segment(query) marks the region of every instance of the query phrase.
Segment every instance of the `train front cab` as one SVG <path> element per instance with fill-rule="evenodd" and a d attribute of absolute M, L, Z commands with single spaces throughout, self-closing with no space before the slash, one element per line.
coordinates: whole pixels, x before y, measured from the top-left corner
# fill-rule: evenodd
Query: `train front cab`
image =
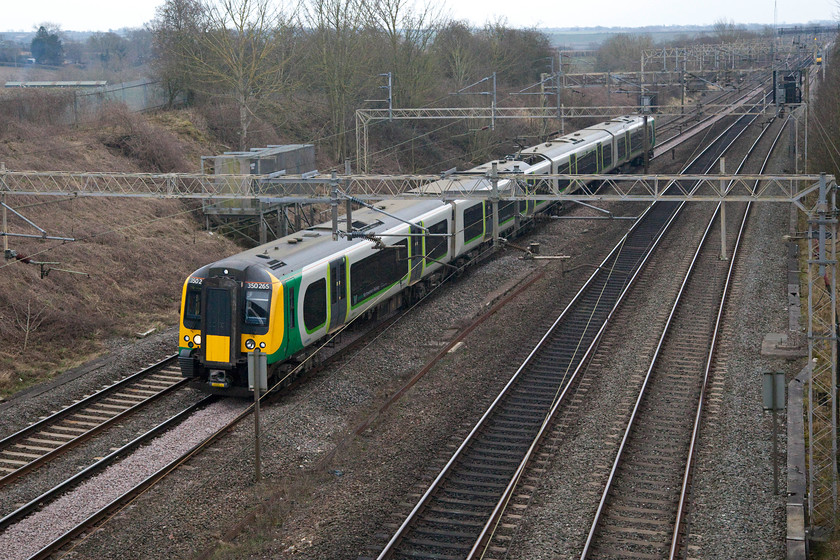
<path fill-rule="evenodd" d="M 181 343 L 179 358 L 182 374 L 201 382 L 207 390 L 231 395 L 248 393 L 247 374 L 247 354 L 258 348 L 269 355 L 269 362 L 276 361 L 284 345 L 283 285 L 261 269 L 256 274 L 224 270 L 226 275 L 216 276 L 213 270 L 207 279 L 190 278 L 185 284 L 181 312 Z"/>
<path fill-rule="evenodd" d="M 230 278 L 222 277 L 206 279 L 202 288 L 201 315 L 201 330 L 203 343 L 198 353 L 200 362 L 208 371 L 208 382 L 211 387 L 227 389 L 235 383 L 235 376 L 231 374 L 236 371 L 239 359 L 238 344 L 241 327 L 239 319 L 240 284 Z"/>

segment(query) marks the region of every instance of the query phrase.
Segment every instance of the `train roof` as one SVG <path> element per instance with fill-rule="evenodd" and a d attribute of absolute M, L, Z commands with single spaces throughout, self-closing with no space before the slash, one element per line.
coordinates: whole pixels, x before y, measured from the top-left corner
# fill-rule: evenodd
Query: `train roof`
<path fill-rule="evenodd" d="M 341 237 L 337 240 L 332 239 L 332 222 L 326 222 L 294 233 L 213 263 L 214 267 L 223 266 L 226 261 L 248 262 L 265 266 L 278 278 L 298 272 L 304 267 L 322 260 L 351 247 L 370 242 L 365 239 L 348 239 Z M 375 207 L 406 220 L 414 220 L 444 205 L 442 201 L 431 199 L 396 199 L 378 202 Z M 351 219 L 353 231 L 368 233 L 382 233 L 404 223 L 400 220 L 368 208 L 353 210 Z M 346 231 L 346 216 L 339 216 L 339 229 Z"/>
<path fill-rule="evenodd" d="M 610 136 L 616 135 L 635 128 L 642 125 L 642 117 L 636 116 L 621 116 L 560 137 L 554 138 L 544 143 L 521 151 L 521 157 L 526 158 L 530 156 L 542 156 L 555 161 L 567 155 L 584 151 Z"/>
<path fill-rule="evenodd" d="M 296 273 L 306 266 L 316 263 L 355 246 L 371 242 L 365 238 L 349 239 L 341 237 L 337 240 L 332 239 L 332 222 L 328 221 L 308 228 L 221 260 L 207 266 L 241 266 L 245 263 L 265 265 L 277 278 L 282 278 Z M 364 208 L 354 210 L 351 217 L 353 231 L 374 234 L 381 234 L 405 224 L 402 220 L 417 222 L 425 215 L 446 205 L 443 201 L 424 196 L 416 199 L 404 198 L 379 201 L 374 205 L 376 209 Z M 490 182 L 485 178 L 492 168 L 493 161 L 470 169 L 465 173 L 474 173 L 476 177 L 464 176 L 442 179 L 423 187 L 424 193 L 446 193 L 449 199 L 460 190 L 464 192 L 490 188 Z M 513 160 L 496 160 L 497 168 L 500 173 L 527 169 L 527 164 Z M 339 219 L 339 230 L 347 230 L 346 217 L 342 215 Z M 385 236 L 382 241 L 388 245 L 394 240 Z M 507 181 L 503 181 L 499 183 L 503 188 Z M 390 216 L 377 210 L 387 212 Z"/>
<path fill-rule="evenodd" d="M 391 215 L 369 208 L 358 209 L 352 212 L 352 231 L 373 234 L 383 234 L 394 228 L 405 224 L 404 220 L 416 223 L 429 213 L 446 205 L 444 201 L 429 198 L 428 194 L 440 193 L 450 199 L 459 191 L 467 192 L 492 188 L 487 176 L 495 162 L 499 173 L 528 172 L 530 165 L 518 158 L 493 161 L 474 167 L 458 177 L 445 178 L 422 187 L 426 197 L 393 199 L 378 202 L 374 207 Z M 322 261 L 350 248 L 372 242 L 364 238 L 350 239 L 341 237 L 337 240 L 332 239 L 332 221 L 313 226 L 208 265 L 198 270 L 198 274 L 210 267 L 225 266 L 240 266 L 244 263 L 259 264 L 270 270 L 273 275 L 281 279 L 298 272 L 306 266 Z M 609 132 L 614 134 L 641 122 L 641 117 L 617 117 L 604 123 L 556 139 L 523 151 L 522 155 L 539 154 L 555 158 L 561 155 L 558 148 L 570 152 L 589 146 Z M 347 231 L 346 216 L 339 216 L 339 230 Z M 385 237 L 382 242 L 389 244 L 393 239 Z M 508 182 L 500 181 L 500 188 L 504 189 Z"/>

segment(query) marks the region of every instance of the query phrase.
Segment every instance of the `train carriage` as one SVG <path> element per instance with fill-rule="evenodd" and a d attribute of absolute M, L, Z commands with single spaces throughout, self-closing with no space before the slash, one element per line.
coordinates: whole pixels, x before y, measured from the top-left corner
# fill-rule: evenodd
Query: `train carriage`
<path fill-rule="evenodd" d="M 390 310 L 425 293 L 452 266 L 459 268 L 472 261 L 492 242 L 492 204 L 471 197 L 448 202 L 426 198 L 383 201 L 376 208 L 353 211 L 351 231 L 376 237 L 377 241 L 361 238 L 332 240 L 332 223 L 321 224 L 202 267 L 185 280 L 182 291 L 179 358 L 182 374 L 199 382 L 206 390 L 232 395 L 248 395 L 247 354 L 258 348 L 267 354 L 271 373 L 276 373 L 300 363 L 328 336 L 362 315 Z M 540 174 L 592 174 L 609 172 L 640 160 L 645 150 L 642 117 L 621 117 L 521 151 L 516 157 L 496 162 L 498 172 L 521 172 L 537 193 L 560 193 L 569 187 L 567 181 L 537 179 Z M 499 232 L 504 235 L 516 234 L 515 228 L 550 206 L 549 200 L 501 201 L 499 205 Z M 456 179 L 459 188 L 466 192 L 491 189 L 486 176 L 494 162 L 471 169 L 468 176 Z M 649 118 L 648 149 L 655 143 L 653 119 Z M 498 181 L 502 196 L 511 186 L 509 180 Z M 446 180 L 438 185 L 452 192 L 452 181 Z"/>

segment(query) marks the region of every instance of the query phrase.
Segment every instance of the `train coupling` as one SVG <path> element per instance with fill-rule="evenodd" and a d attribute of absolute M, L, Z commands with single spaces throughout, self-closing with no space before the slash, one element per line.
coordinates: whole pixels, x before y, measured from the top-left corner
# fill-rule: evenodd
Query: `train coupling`
<path fill-rule="evenodd" d="M 220 370 L 210 370 L 208 377 L 208 383 L 211 387 L 216 388 L 227 389 L 231 387 L 232 381 L 227 372 Z"/>

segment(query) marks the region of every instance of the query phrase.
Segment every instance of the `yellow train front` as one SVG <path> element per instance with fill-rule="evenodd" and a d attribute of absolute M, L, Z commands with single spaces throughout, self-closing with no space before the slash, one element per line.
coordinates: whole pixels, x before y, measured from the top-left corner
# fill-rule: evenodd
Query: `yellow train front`
<path fill-rule="evenodd" d="M 261 265 L 233 257 L 201 268 L 188 277 L 183 287 L 181 313 L 179 364 L 183 375 L 198 381 L 209 391 L 227 395 L 244 396 L 248 394 L 247 353 L 257 348 L 270 355 L 270 361 L 276 361 L 283 348 L 285 337 L 282 283 Z"/>

